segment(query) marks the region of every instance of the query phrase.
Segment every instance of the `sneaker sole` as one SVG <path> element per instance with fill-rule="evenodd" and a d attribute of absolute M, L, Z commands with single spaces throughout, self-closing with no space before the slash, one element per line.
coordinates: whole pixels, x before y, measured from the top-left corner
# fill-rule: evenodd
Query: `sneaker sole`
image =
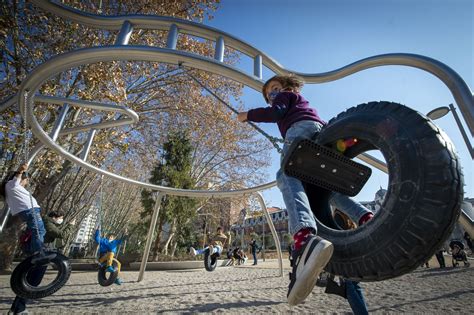
<path fill-rule="evenodd" d="M 325 241 L 321 241 L 313 250 L 314 254 L 309 257 L 305 265 L 309 267 L 300 275 L 297 277 L 302 280 L 295 283 L 288 297 L 288 303 L 291 305 L 296 305 L 302 303 L 312 291 L 319 275 L 327 264 L 332 256 L 334 248 L 331 242 Z M 303 256 L 306 257 L 308 249 L 312 246 L 309 242 Z M 314 239 L 313 242 L 318 240 Z"/>

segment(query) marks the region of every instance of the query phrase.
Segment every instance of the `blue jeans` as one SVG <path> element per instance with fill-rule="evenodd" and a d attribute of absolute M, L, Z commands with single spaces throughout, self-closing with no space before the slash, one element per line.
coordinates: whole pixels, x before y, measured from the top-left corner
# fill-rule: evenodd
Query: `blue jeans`
<path fill-rule="evenodd" d="M 281 192 L 288 212 L 290 233 L 293 235 L 303 228 L 311 228 L 317 233 L 316 223 L 308 199 L 301 181 L 293 177 L 287 176 L 281 167 L 276 176 L 277 185 Z M 322 127 L 320 123 L 313 121 L 300 121 L 293 124 L 287 131 L 281 157 L 282 160 L 287 153 L 294 139 L 300 137 L 309 139 L 313 137 L 315 133 L 320 131 Z M 371 211 L 347 196 L 334 192 L 329 201 L 331 205 L 346 213 L 351 219 L 357 223 L 363 215 Z"/>
<path fill-rule="evenodd" d="M 350 280 L 345 280 L 346 289 L 346 293 L 348 301 L 354 314 L 355 315 L 363 315 L 368 314 L 368 310 L 363 294 L 362 289 L 358 283 Z"/>
<path fill-rule="evenodd" d="M 31 237 L 30 248 L 31 253 L 33 253 L 41 250 L 44 242 L 44 237 L 46 233 L 43 221 L 41 217 L 41 208 L 34 208 L 34 212 L 30 209 L 23 211 L 18 214 L 23 221 L 27 223 L 27 228 L 31 231 L 32 235 Z"/>
<path fill-rule="evenodd" d="M 252 251 L 252 253 L 254 261 L 254 265 L 257 265 L 258 259 L 257 260 L 257 255 L 256 251 Z"/>
<path fill-rule="evenodd" d="M 213 252 L 209 254 L 211 254 L 211 255 L 215 253 L 221 254 L 223 249 L 221 246 L 217 245 L 215 246 L 213 246 Z M 199 255 L 205 253 L 205 251 L 210 247 L 205 247 L 202 249 L 198 249 L 196 250 L 196 254 Z"/>

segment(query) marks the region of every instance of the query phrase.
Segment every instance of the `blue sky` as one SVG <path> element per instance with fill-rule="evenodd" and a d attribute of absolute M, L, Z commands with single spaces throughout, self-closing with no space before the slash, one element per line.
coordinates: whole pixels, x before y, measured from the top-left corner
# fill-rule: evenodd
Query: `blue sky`
<path fill-rule="evenodd" d="M 320 73 L 333 70 L 367 57 L 380 54 L 400 52 L 425 55 L 443 62 L 453 69 L 473 88 L 473 1 L 468 0 L 266 0 L 223 0 L 213 20 L 204 22 L 243 40 L 266 53 L 288 69 L 305 73 Z M 407 67 L 387 66 L 367 70 L 331 83 L 306 85 L 301 92 L 318 111 L 322 118 L 328 120 L 347 108 L 370 101 L 393 101 L 409 106 L 425 114 L 434 108 L 455 102 L 445 84 L 425 71 Z M 435 122 L 451 137 L 460 156 L 464 171 L 466 197 L 474 197 L 473 163 L 452 115 L 448 115 Z M 371 200 L 379 186 L 386 188 L 388 179 L 382 172 L 374 171 L 372 177 L 356 199 L 361 200 Z M 243 98 L 247 108 L 253 108 L 265 105 L 261 96 L 253 90 L 246 89 Z M 276 188 L 263 193 L 269 206 L 284 206 L 280 193 Z M 278 166 L 278 153 L 274 150 L 272 154 L 272 165 L 268 172 L 268 181 L 273 180 Z M 279 136 L 277 129 L 273 126 L 259 124 L 274 135 Z M 243 60 L 241 68 L 252 72 L 250 61 Z M 263 74 L 267 80 L 272 74 L 268 71 Z"/>

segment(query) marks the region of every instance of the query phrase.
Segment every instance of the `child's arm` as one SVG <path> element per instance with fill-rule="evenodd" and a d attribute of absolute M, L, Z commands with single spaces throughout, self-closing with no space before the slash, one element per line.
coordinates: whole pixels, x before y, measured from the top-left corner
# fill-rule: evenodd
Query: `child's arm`
<path fill-rule="evenodd" d="M 286 114 L 290 108 L 290 104 L 293 103 L 297 96 L 296 94 L 289 92 L 283 92 L 278 94 L 273 103 L 271 107 L 259 108 L 253 109 L 248 111 L 246 116 L 246 120 L 256 122 L 277 122 L 283 118 Z"/>
<path fill-rule="evenodd" d="M 94 238 L 96 243 L 99 244 L 100 244 L 100 239 L 101 241 L 100 236 L 100 231 L 98 228 L 95 233 L 95 234 Z"/>

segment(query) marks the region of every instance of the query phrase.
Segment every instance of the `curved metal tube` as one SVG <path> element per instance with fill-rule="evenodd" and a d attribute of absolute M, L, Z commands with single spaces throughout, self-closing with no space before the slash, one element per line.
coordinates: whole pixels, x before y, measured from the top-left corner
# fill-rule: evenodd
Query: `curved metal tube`
<path fill-rule="evenodd" d="M 472 136 L 474 136 L 474 105 L 473 94 L 465 82 L 455 71 L 444 64 L 434 59 L 420 55 L 399 53 L 374 56 L 353 63 L 349 65 L 333 71 L 319 74 L 311 74 L 296 72 L 285 68 L 269 56 L 245 42 L 231 35 L 214 28 L 190 21 L 169 17 L 146 15 L 107 16 L 88 13 L 56 3 L 42 0 L 32 0 L 31 2 L 45 10 L 78 23 L 92 27 L 110 30 L 120 30 L 123 23 L 129 21 L 135 28 L 165 30 L 169 30 L 173 24 L 177 26 L 180 32 L 210 40 L 216 41 L 220 38 L 230 47 L 243 53 L 252 58 L 260 57 L 264 65 L 277 74 L 288 73 L 294 73 L 300 76 L 308 83 L 320 83 L 333 81 L 369 68 L 388 65 L 400 65 L 418 68 L 430 72 L 441 80 L 451 92 L 463 115 Z"/>
<path fill-rule="evenodd" d="M 262 209 L 264 213 L 274 239 L 277 251 L 279 263 L 279 268 L 280 272 L 279 275 L 281 278 L 283 275 L 283 268 L 282 257 L 281 246 L 280 241 L 272 220 L 264 201 L 264 199 L 261 193 L 257 192 L 255 195 L 257 196 L 259 202 Z"/>
<path fill-rule="evenodd" d="M 169 49 L 144 46 L 112 46 L 108 47 L 97 47 L 78 50 L 56 56 L 34 69 L 20 87 L 20 96 L 26 92 L 33 97 L 27 97 L 27 112 L 23 113 L 25 97 L 19 97 L 20 109 L 30 123 L 33 132 L 38 139 L 48 147 L 67 159 L 92 171 L 111 177 L 115 179 L 172 195 L 198 197 L 229 197 L 249 194 L 275 186 L 275 181 L 251 188 L 231 191 L 207 191 L 176 189 L 147 183 L 123 177 L 96 167 L 71 154 L 52 140 L 48 134 L 42 129 L 33 113 L 33 107 L 35 94 L 43 82 L 52 76 L 67 69 L 84 64 L 84 61 L 91 63 L 100 61 L 125 60 L 148 61 L 158 61 L 177 64 L 183 63 L 192 67 L 205 70 L 232 78 L 237 81 L 259 90 L 262 82 L 247 75 L 239 70 L 208 58 L 185 52 L 181 52 Z M 73 104 L 78 100 L 61 99 L 61 103 L 66 102 Z M 97 107 L 99 103 L 94 103 Z"/>

